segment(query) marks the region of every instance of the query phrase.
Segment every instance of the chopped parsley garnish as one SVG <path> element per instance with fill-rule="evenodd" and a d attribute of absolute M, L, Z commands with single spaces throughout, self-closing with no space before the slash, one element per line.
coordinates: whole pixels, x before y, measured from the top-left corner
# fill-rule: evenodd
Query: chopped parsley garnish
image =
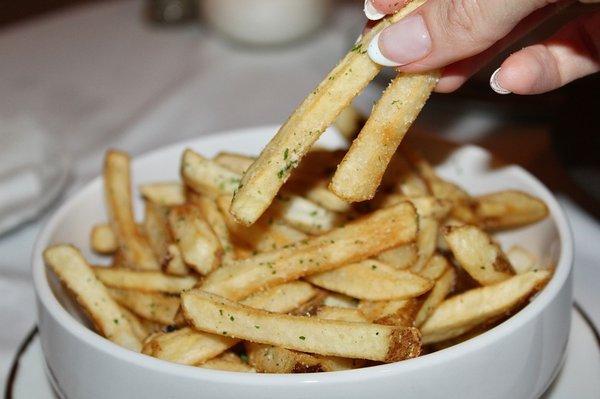
<path fill-rule="evenodd" d="M 304 336 L 299 336 L 300 341 L 301 340 L 305 340 L 307 338 Z"/>

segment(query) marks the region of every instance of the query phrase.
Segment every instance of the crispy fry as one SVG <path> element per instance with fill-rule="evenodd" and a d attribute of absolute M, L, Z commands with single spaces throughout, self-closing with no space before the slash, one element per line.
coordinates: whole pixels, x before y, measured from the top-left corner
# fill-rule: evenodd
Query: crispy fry
<path fill-rule="evenodd" d="M 282 193 L 276 197 L 272 205 L 273 216 L 281 218 L 289 225 L 309 234 L 322 234 L 331 230 L 336 227 L 340 226 L 345 220 L 340 214 L 328 210 L 300 196 L 284 194 Z"/>
<path fill-rule="evenodd" d="M 434 254 L 429 260 L 422 270 L 418 273 L 420 276 L 430 280 L 437 280 L 447 269 L 451 267 L 451 264 L 445 256 L 438 254 Z"/>
<path fill-rule="evenodd" d="M 148 201 L 160 206 L 171 207 L 185 203 L 184 186 L 179 182 L 163 182 L 159 183 L 145 184 L 140 186 L 139 190 L 143 198 Z"/>
<path fill-rule="evenodd" d="M 366 260 L 361 262 L 348 265 L 321 273 L 310 275 L 304 279 L 320 287 L 356 298 L 370 300 L 380 300 L 405 299 L 419 296 L 431 289 L 433 285 L 430 281 L 408 271 L 398 270 L 377 260 Z"/>
<path fill-rule="evenodd" d="M 235 256 L 230 235 L 226 222 L 215 201 L 209 198 L 200 196 L 196 194 L 191 197 L 193 202 L 200 210 L 205 220 L 210 226 L 219 241 L 223 251 L 222 262 L 226 264 L 234 260 Z"/>
<path fill-rule="evenodd" d="M 370 321 L 378 324 L 404 326 L 413 326 L 416 316 L 422 305 L 423 301 L 417 298 L 410 298 L 412 299 L 384 301 L 360 301 L 358 309 Z"/>
<path fill-rule="evenodd" d="M 448 295 L 452 290 L 456 281 L 456 273 L 453 267 L 448 267 L 444 273 L 438 278 L 432 290 L 428 293 L 427 297 L 420 308 L 415 318 L 414 325 L 420 327 L 425 322 L 435 309 Z"/>
<path fill-rule="evenodd" d="M 240 154 L 227 152 L 219 152 L 213 159 L 216 163 L 230 170 L 231 171 L 242 175 L 256 159 L 255 157 L 248 156 Z"/>
<path fill-rule="evenodd" d="M 390 84 L 374 107 L 369 118 L 342 161 L 332 179 L 330 187 L 333 192 L 340 197 L 350 202 L 364 201 L 373 197 L 380 183 L 388 164 L 404 136 L 418 115 L 438 81 L 441 72 L 437 71 L 418 73 L 400 73 Z"/>
<path fill-rule="evenodd" d="M 209 224 L 205 221 L 199 208 L 192 204 L 185 204 L 173 208 L 169 214 L 169 223 L 177 244 L 181 252 L 184 262 L 199 273 L 205 275 L 219 266 L 221 261 L 223 250 L 219 241 Z"/>
<path fill-rule="evenodd" d="M 97 253 L 105 255 L 112 254 L 116 252 L 118 248 L 118 243 L 116 238 L 111 228 L 108 224 L 96 224 L 92 229 L 90 235 L 90 245 L 93 251 Z"/>
<path fill-rule="evenodd" d="M 476 197 L 475 199 L 477 203 L 476 210 L 476 214 L 479 225 L 486 229 L 503 229 L 519 227 L 537 222 L 546 218 L 548 214 L 548 210 L 543 201 L 524 192 L 513 190 L 508 190 Z"/>
<path fill-rule="evenodd" d="M 188 291 L 182 294 L 182 307 L 187 319 L 198 329 L 216 334 L 241 338 L 254 342 L 263 343 L 311 353 L 392 362 L 418 356 L 420 349 L 420 335 L 418 329 L 407 327 L 394 327 L 364 323 L 347 322 L 277 314 L 248 307 L 226 299 L 197 289 Z"/>
<path fill-rule="evenodd" d="M 513 245 L 506 253 L 507 257 L 512 267 L 518 275 L 531 270 L 539 266 L 539 261 L 537 257 L 533 254 L 524 248 L 517 245 Z"/>
<path fill-rule="evenodd" d="M 222 196 L 217 199 L 217 204 L 223 216 L 227 226 L 232 234 L 258 252 L 265 252 L 275 250 L 299 241 L 306 239 L 307 235 L 293 228 L 274 220 L 267 214 L 263 215 L 257 222 L 250 226 L 244 226 L 236 222 L 228 211 L 231 200 L 231 196 Z"/>
<path fill-rule="evenodd" d="M 400 270 L 408 268 L 414 264 L 418 258 L 418 249 L 416 243 L 409 243 L 384 251 L 377 255 L 377 259 Z"/>
<path fill-rule="evenodd" d="M 196 192 L 214 199 L 222 195 L 231 195 L 238 187 L 240 183 L 240 174 L 232 171 L 204 157 L 187 148 L 183 154 L 181 166 L 181 175 L 185 183 Z"/>
<path fill-rule="evenodd" d="M 175 325 L 175 317 L 178 311 L 180 305 L 180 301 L 179 297 L 157 292 L 152 293 L 130 290 L 115 289 L 111 288 L 109 291 L 110 295 L 117 303 L 138 315 L 148 320 L 167 325 Z"/>
<path fill-rule="evenodd" d="M 131 324 L 124 315 L 119 306 L 110 296 L 106 288 L 95 276 L 92 269 L 77 249 L 69 245 L 56 245 L 44 250 L 44 258 L 47 265 L 51 267 L 62 283 L 78 302 L 89 317 L 98 332 L 108 339 L 122 346 L 135 351 L 140 351 L 141 343 L 135 333 Z"/>
<path fill-rule="evenodd" d="M 169 257 L 168 247 L 172 243 L 173 239 L 168 224 L 168 208 L 164 206 L 155 204 L 146 200 L 145 205 L 144 230 L 149 243 L 157 259 L 161 265 L 164 265 L 165 259 Z"/>
<path fill-rule="evenodd" d="M 183 328 L 173 332 L 158 334 L 145 342 L 142 352 L 151 356 L 178 363 L 192 365 L 205 362 L 232 347 L 239 342 L 237 339 L 200 332 L 194 330 L 190 328 Z M 247 298 L 244 302 L 247 306 L 252 306 L 274 312 L 288 312 L 296 308 L 302 303 L 310 300 L 318 292 L 310 284 L 303 282 L 293 282 L 271 288 Z"/>
<path fill-rule="evenodd" d="M 126 265 L 131 268 L 147 270 L 159 270 L 160 266 L 155 257 L 146 239 L 140 232 L 135 222 L 131 197 L 130 166 L 129 156 L 121 152 L 112 150 L 107 152 L 104 165 L 104 181 L 107 207 L 111 227 L 116 237 Z"/>
<path fill-rule="evenodd" d="M 353 308 L 325 306 L 324 305 L 317 308 L 316 317 L 324 319 L 334 320 L 338 320 L 350 322 L 368 322 L 367 318 L 357 309 Z"/>
<path fill-rule="evenodd" d="M 169 244 L 167 248 L 167 252 L 166 257 L 163 259 L 163 263 L 162 267 L 164 272 L 171 275 L 180 276 L 184 276 L 189 275 L 189 270 L 183 259 L 181 252 L 179 248 L 176 244 Z"/>
<path fill-rule="evenodd" d="M 356 308 L 358 304 L 358 300 L 354 298 L 349 297 L 345 295 L 336 293 L 328 293 L 324 299 L 322 305 L 330 307 L 354 308 Z"/>
<path fill-rule="evenodd" d="M 482 230 L 474 226 L 465 225 L 463 226 L 449 226 L 444 229 L 444 237 L 453 255 L 461 266 L 470 276 L 483 285 L 493 284 L 508 278 L 514 273 L 510 264 L 506 257 L 498 245 Z"/>
<path fill-rule="evenodd" d="M 385 249 L 413 240 L 416 232 L 416 212 L 410 203 L 402 203 L 393 207 L 385 208 L 321 236 L 316 237 L 294 244 L 289 247 L 255 256 L 220 268 L 207 277 L 202 285 L 203 290 L 233 299 L 240 299 L 260 289 L 296 279 L 303 276 L 333 269 L 352 262 L 356 262 L 374 255 Z M 367 240 L 356 237 L 368 237 Z"/>
<path fill-rule="evenodd" d="M 109 287 L 124 289 L 137 290 L 147 292 L 157 291 L 166 293 L 177 294 L 184 290 L 192 288 L 197 282 L 197 278 L 192 276 L 180 277 L 170 276 L 160 272 L 146 271 L 138 271 L 122 268 L 92 267 L 97 278 Z"/>
<path fill-rule="evenodd" d="M 239 356 L 232 352 L 225 352 L 219 356 L 204 363 L 198 367 L 217 370 L 239 372 L 247 372 L 252 373 L 256 372 L 256 370 L 243 361 Z"/>
<path fill-rule="evenodd" d="M 419 231 L 417 235 L 417 252 L 418 254 L 417 259 L 413 265 L 411 265 L 411 272 L 419 273 L 428 262 L 435 251 L 437 246 L 437 240 L 439 225 L 436 219 L 429 217 L 419 217 Z"/>
<path fill-rule="evenodd" d="M 130 311 L 126 308 L 120 305 L 120 311 L 122 315 L 129 323 L 134 334 L 141 343 L 150 335 L 150 331 L 147 327 L 144 321 Z"/>
<path fill-rule="evenodd" d="M 260 372 L 269 373 L 303 373 L 326 372 L 353 369 L 361 366 L 364 362 L 358 359 L 351 359 L 329 356 L 323 356 L 299 352 L 292 350 L 275 346 L 249 342 L 245 344 L 250 364 Z"/>
<path fill-rule="evenodd" d="M 461 335 L 483 323 L 498 316 L 507 315 L 513 310 L 524 303 L 548 281 L 552 273 L 546 270 L 538 270 L 511 277 L 499 283 L 484 287 L 476 288 L 450 298 L 441 303 L 422 326 L 423 343 L 435 343 Z"/>
<path fill-rule="evenodd" d="M 232 202 L 231 211 L 238 221 L 247 225 L 254 223 L 267 208 L 291 173 L 321 134 L 350 103 L 355 96 L 377 75 L 381 67 L 372 61 L 366 53 L 368 45 L 375 35 L 390 24 L 398 21 L 425 2 L 422 0 L 413 0 L 397 13 L 383 20 L 365 35 L 294 112 L 262 152 L 260 156 L 245 173 L 239 189 Z"/>

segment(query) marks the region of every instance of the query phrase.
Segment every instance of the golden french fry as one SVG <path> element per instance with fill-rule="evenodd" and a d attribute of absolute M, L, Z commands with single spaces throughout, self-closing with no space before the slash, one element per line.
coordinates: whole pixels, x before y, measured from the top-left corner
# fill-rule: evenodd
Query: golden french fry
<path fill-rule="evenodd" d="M 192 204 L 185 204 L 173 208 L 169 214 L 169 224 L 185 263 L 199 273 L 205 275 L 212 271 L 220 265 L 223 250 L 217 237 L 208 223 L 204 219 L 202 214 L 199 208 Z"/>
<path fill-rule="evenodd" d="M 404 299 L 416 297 L 430 290 L 434 286 L 432 282 L 408 271 L 398 270 L 377 260 L 367 260 L 351 264 L 321 273 L 310 275 L 304 278 L 311 283 L 320 287 L 356 298 L 376 301 L 381 300 Z"/>
<path fill-rule="evenodd" d="M 247 225 L 254 223 L 267 208 L 291 173 L 321 134 L 336 118 L 342 110 L 348 106 L 352 100 L 377 74 L 382 67 L 372 61 L 366 53 L 368 45 L 375 35 L 387 26 L 398 21 L 424 3 L 424 0 L 413 0 L 397 13 L 381 21 L 367 33 L 362 38 L 343 59 L 293 113 L 261 153 L 259 157 L 245 173 L 239 188 L 232 202 L 231 211 L 238 221 Z"/>
<path fill-rule="evenodd" d="M 537 222 L 547 217 L 548 213 L 547 206 L 539 199 L 521 191 L 512 190 L 508 190 L 476 197 L 475 198 L 477 205 L 475 211 L 479 225 L 486 229 L 503 229 L 519 227 Z"/>
<path fill-rule="evenodd" d="M 147 271 L 139 271 L 122 268 L 92 267 L 96 277 L 106 285 L 114 288 L 135 290 L 147 292 L 157 291 L 166 293 L 177 294 L 184 290 L 192 288 L 197 283 L 198 279 L 193 276 L 180 277 L 167 275 L 161 272 Z"/>
<path fill-rule="evenodd" d="M 252 308 L 197 289 L 188 291 L 182 294 L 182 308 L 188 320 L 197 329 L 211 333 L 245 339 L 249 341 L 273 345 L 295 350 L 325 355 L 393 362 L 417 356 L 420 352 L 420 335 L 417 329 L 409 327 L 396 327 L 362 323 L 318 319 L 309 317 L 278 314 Z"/>
<path fill-rule="evenodd" d="M 416 243 L 409 243 L 387 250 L 383 251 L 377 255 L 377 259 L 400 270 L 408 268 L 414 264 L 418 258 L 418 249 Z"/>
<path fill-rule="evenodd" d="M 150 335 L 150 330 L 145 323 L 145 321 L 141 319 L 126 308 L 121 305 L 119 308 L 122 315 L 129 323 L 131 327 L 132 331 L 141 343 Z"/>
<path fill-rule="evenodd" d="M 275 198 L 271 207 L 272 215 L 283 220 L 291 226 L 303 232 L 310 234 L 322 234 L 329 231 L 345 222 L 345 218 L 341 215 L 318 205 L 311 201 L 299 196 L 282 193 Z"/>
<path fill-rule="evenodd" d="M 358 308 L 361 313 L 370 321 L 378 324 L 404 326 L 413 326 L 416 316 L 422 305 L 423 301 L 417 298 L 410 298 L 412 299 L 384 301 L 360 301 Z"/>
<path fill-rule="evenodd" d="M 144 230 L 149 243 L 159 263 L 164 264 L 165 258 L 168 258 L 168 246 L 172 243 L 173 239 L 168 224 L 168 214 L 169 210 L 166 206 L 158 205 L 149 201 L 145 201 L 145 205 Z"/>
<path fill-rule="evenodd" d="M 510 277 L 514 272 L 508 260 L 498 245 L 482 230 L 474 226 L 466 225 L 462 226 L 449 226 L 445 228 L 443 235 L 453 255 L 462 268 L 474 279 L 483 285 L 493 284 L 506 279 Z"/>
<path fill-rule="evenodd" d="M 537 270 L 514 276 L 495 284 L 470 290 L 450 298 L 440 304 L 422 326 L 423 342 L 428 344 L 443 341 L 461 335 L 491 319 L 502 316 L 506 316 L 512 311 L 524 303 L 535 293 L 545 285 L 552 275 L 551 271 L 545 270 Z"/>
<path fill-rule="evenodd" d="M 263 288 L 279 284 L 315 273 L 330 270 L 348 263 L 360 261 L 384 250 L 414 240 L 417 228 L 415 208 L 409 203 L 403 203 L 380 210 L 321 236 L 311 238 L 291 245 L 287 248 L 260 254 L 244 260 L 234 262 L 216 270 L 205 279 L 202 285 L 203 290 L 233 299 L 240 299 Z"/>
<path fill-rule="evenodd" d="M 189 275 L 189 270 L 183 259 L 181 252 L 179 248 L 176 244 L 169 244 L 167 248 L 167 253 L 163 261 L 163 271 L 167 274 L 178 276 L 184 276 Z"/>
<path fill-rule="evenodd" d="M 222 261 L 225 265 L 235 259 L 234 249 L 226 222 L 215 201 L 209 198 L 195 194 L 191 197 L 193 202 L 200 210 L 205 220 L 209 225 L 219 241 L 223 252 Z"/>
<path fill-rule="evenodd" d="M 184 186 L 179 182 L 163 182 L 161 183 L 155 183 L 140 185 L 139 190 L 144 200 L 148 201 L 160 206 L 171 207 L 185 203 Z"/>
<path fill-rule="evenodd" d="M 518 275 L 531 270 L 538 267 L 539 261 L 537 257 L 533 254 L 524 248 L 517 245 L 513 245 L 506 253 L 507 257 L 512 267 Z"/>
<path fill-rule="evenodd" d="M 332 179 L 330 187 L 335 194 L 349 202 L 354 202 L 367 200 L 373 197 L 381 181 L 387 166 L 404 136 L 420 112 L 438 81 L 441 72 L 437 70 L 423 73 L 401 73 L 393 80 L 375 105 L 369 118 L 358 136 L 353 142 L 348 152 L 338 167 Z"/>
<path fill-rule="evenodd" d="M 421 306 L 415 318 L 414 325 L 420 327 L 428 318 L 439 304 L 443 302 L 443 301 L 453 289 L 456 281 L 456 273 L 453 267 L 448 267 L 444 273 L 438 278 L 432 290 L 428 293 L 427 297 Z"/>
<path fill-rule="evenodd" d="M 232 338 L 200 332 L 190 328 L 184 328 L 171 332 L 158 334 L 145 342 L 142 352 L 151 356 L 178 363 L 192 365 L 202 363 L 216 356 L 237 344 L 238 340 Z M 271 288 L 251 296 L 244 301 L 246 305 L 263 309 L 274 312 L 289 312 L 311 299 L 317 292 L 310 284 L 303 282 L 292 282 Z"/>
<path fill-rule="evenodd" d="M 423 268 L 418 274 L 422 277 L 433 281 L 438 279 L 447 269 L 451 267 L 451 264 L 445 256 L 438 254 L 434 254 L 429 260 Z"/>
<path fill-rule="evenodd" d="M 410 269 L 415 273 L 419 273 L 427 263 L 436 250 L 439 225 L 436 219 L 429 217 L 419 217 L 419 231 L 417 235 L 417 252 L 418 254 L 417 259 Z"/>
<path fill-rule="evenodd" d="M 338 357 L 317 355 L 299 352 L 292 350 L 275 346 L 249 342 L 245 345 L 250 364 L 260 372 L 267 373 L 302 373 L 325 372 L 347 370 L 360 367 L 364 364 L 364 361 L 357 359 L 350 359 Z"/>
<path fill-rule="evenodd" d="M 93 251 L 97 253 L 105 255 L 112 254 L 116 252 L 118 248 L 118 243 L 116 238 L 111 228 L 108 224 L 98 224 L 92 227 L 90 238 L 90 245 Z"/>
<path fill-rule="evenodd" d="M 330 307 L 354 308 L 356 308 L 358 304 L 358 300 L 356 298 L 352 298 L 342 294 L 334 293 L 328 293 L 325 297 L 323 301 L 322 305 Z"/>
<path fill-rule="evenodd" d="M 75 247 L 68 245 L 56 245 L 44 250 L 44 259 L 47 265 L 51 267 L 62 283 L 74 297 L 93 323 L 97 331 L 105 337 L 121 346 L 138 352 L 141 347 L 141 342 L 135 333 L 131 324 L 124 315 L 119 305 L 112 299 L 104 285 L 96 277 L 91 267 Z"/>
<path fill-rule="evenodd" d="M 111 227 L 116 237 L 126 265 L 131 268 L 147 270 L 159 270 L 160 266 L 153 253 L 146 239 L 140 232 L 135 222 L 131 194 L 130 167 L 129 156 L 122 152 L 111 150 L 106 153 L 104 165 L 104 183 L 107 207 Z"/>
<path fill-rule="evenodd" d="M 185 183 L 196 192 L 211 198 L 215 199 L 219 196 L 226 195 L 231 195 L 238 187 L 240 183 L 240 174 L 232 171 L 201 155 L 187 148 L 182 156 L 181 171 L 181 175 Z"/>
<path fill-rule="evenodd" d="M 252 373 L 256 372 L 256 370 L 243 361 L 239 356 L 232 352 L 225 352 L 217 357 L 209 360 L 198 367 L 217 370 L 239 372 L 247 372 Z"/>
<path fill-rule="evenodd" d="M 213 158 L 214 162 L 231 171 L 242 175 L 256 159 L 255 157 L 248 156 L 240 154 L 227 152 L 221 152 Z"/>
<path fill-rule="evenodd" d="M 339 307 L 335 307 L 323 305 L 317 308 L 316 313 L 316 317 L 324 319 L 334 320 L 338 320 L 350 322 L 367 322 L 369 321 L 359 310 L 355 308 Z"/>
<path fill-rule="evenodd" d="M 175 324 L 175 317 L 179 309 L 180 304 L 180 300 L 178 296 L 173 296 L 157 292 L 146 292 L 111 288 L 109 291 L 111 297 L 119 304 L 145 319 L 167 325 L 171 325 Z"/>
<path fill-rule="evenodd" d="M 359 112 L 356 108 L 351 105 L 349 105 L 341 111 L 333 123 L 340 135 L 351 143 L 354 140 L 366 122 L 367 118 Z"/>

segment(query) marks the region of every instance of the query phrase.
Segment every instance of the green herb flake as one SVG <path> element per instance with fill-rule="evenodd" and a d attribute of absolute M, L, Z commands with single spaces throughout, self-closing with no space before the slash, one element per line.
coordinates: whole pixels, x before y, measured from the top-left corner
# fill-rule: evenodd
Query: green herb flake
<path fill-rule="evenodd" d="M 299 336 L 299 339 L 304 341 L 306 338 L 305 336 Z"/>
<path fill-rule="evenodd" d="M 230 315 L 229 319 L 231 320 L 229 321 L 234 321 L 235 320 L 234 316 Z"/>
<path fill-rule="evenodd" d="M 289 150 L 287 147 L 284 152 L 284 156 L 283 159 L 286 160 L 288 159 L 289 155 Z"/>

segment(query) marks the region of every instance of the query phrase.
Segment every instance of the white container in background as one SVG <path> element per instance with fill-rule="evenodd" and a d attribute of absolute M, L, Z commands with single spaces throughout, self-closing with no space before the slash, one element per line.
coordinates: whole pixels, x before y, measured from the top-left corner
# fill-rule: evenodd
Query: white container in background
<path fill-rule="evenodd" d="M 204 18 L 216 29 L 228 37 L 245 44 L 258 45 L 277 45 L 287 43 L 303 37 L 313 32 L 322 25 L 328 13 L 331 4 L 330 0 L 200 0 L 200 5 Z"/>

